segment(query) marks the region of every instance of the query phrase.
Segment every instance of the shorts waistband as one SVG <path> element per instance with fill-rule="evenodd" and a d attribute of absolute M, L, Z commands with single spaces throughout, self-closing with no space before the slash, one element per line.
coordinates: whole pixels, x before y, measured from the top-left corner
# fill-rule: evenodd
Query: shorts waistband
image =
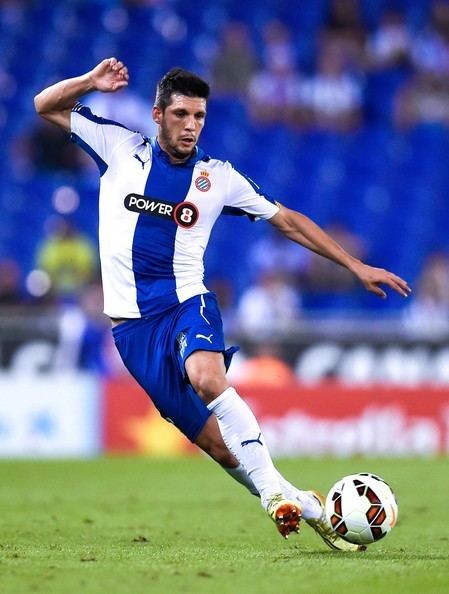
<path fill-rule="evenodd" d="M 209 292 L 197 295 L 195 295 L 184 301 L 159 312 L 157 315 L 147 315 L 137 318 L 127 319 L 112 328 L 112 333 L 115 340 L 135 330 L 145 324 L 153 322 L 163 317 L 172 315 L 184 307 L 188 306 L 189 303 L 196 298 L 204 296 L 205 299 L 212 299 L 216 300 L 216 296 L 214 292 L 207 291 Z"/>
<path fill-rule="evenodd" d="M 142 318 L 130 319 L 126 320 L 112 328 L 112 334 L 115 340 L 131 332 L 136 329 L 149 319 L 143 317 Z"/>

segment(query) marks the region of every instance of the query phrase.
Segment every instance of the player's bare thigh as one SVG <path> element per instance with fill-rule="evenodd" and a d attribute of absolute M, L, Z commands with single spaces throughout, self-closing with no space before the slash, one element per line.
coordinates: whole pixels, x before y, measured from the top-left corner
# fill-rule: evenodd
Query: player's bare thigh
<path fill-rule="evenodd" d="M 223 393 L 229 386 L 226 377 L 226 371 L 222 352 L 205 351 L 199 350 L 191 354 L 185 362 L 185 370 L 193 387 L 203 401 L 207 404 Z"/>

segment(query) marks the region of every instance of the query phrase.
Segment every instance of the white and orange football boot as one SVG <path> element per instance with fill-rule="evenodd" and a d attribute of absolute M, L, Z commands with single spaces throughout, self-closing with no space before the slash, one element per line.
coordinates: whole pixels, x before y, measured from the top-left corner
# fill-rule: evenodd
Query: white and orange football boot
<path fill-rule="evenodd" d="M 280 534 L 287 540 L 291 532 L 299 533 L 300 529 L 300 524 L 302 513 L 300 505 L 296 502 L 287 499 L 281 494 L 277 494 L 270 498 L 266 509 L 268 514 L 275 523 Z"/>

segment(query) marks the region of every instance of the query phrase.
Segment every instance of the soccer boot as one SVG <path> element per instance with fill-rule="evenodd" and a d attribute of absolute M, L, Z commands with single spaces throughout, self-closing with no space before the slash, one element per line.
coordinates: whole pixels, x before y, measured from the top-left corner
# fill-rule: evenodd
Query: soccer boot
<path fill-rule="evenodd" d="M 267 507 L 267 513 L 276 524 L 278 530 L 283 537 L 287 540 L 290 533 L 294 532 L 298 533 L 300 529 L 301 513 L 301 508 L 298 503 L 285 499 L 282 494 L 277 494 L 270 498 Z"/>
<path fill-rule="evenodd" d="M 346 541 L 333 530 L 326 517 L 325 510 L 325 497 L 320 493 L 316 491 L 309 491 L 308 493 L 314 497 L 319 503 L 322 509 L 322 516 L 318 519 L 308 519 L 306 521 L 324 541 L 326 545 L 335 550 L 350 552 L 366 551 L 366 546 L 354 544 Z"/>

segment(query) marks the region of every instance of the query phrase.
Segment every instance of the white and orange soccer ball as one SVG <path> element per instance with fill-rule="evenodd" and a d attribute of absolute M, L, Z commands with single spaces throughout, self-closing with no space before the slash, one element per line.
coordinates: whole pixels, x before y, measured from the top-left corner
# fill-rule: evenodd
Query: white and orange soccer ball
<path fill-rule="evenodd" d="M 344 477 L 331 488 L 327 496 L 325 505 L 327 518 L 334 530 L 344 539 L 352 543 L 366 545 L 379 540 L 386 536 L 395 525 L 398 517 L 398 507 L 395 495 L 389 485 L 380 477 L 370 473 L 359 473 Z"/>

